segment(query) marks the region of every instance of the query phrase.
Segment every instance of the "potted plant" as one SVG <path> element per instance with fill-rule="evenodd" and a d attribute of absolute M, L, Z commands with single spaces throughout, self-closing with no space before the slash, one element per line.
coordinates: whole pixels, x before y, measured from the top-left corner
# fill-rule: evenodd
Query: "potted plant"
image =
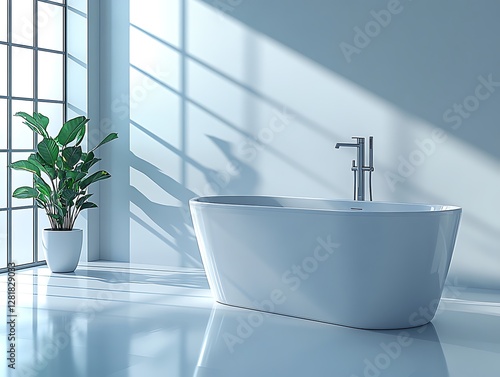
<path fill-rule="evenodd" d="M 47 129 L 49 118 L 39 113 L 34 112 L 32 116 L 23 112 L 19 112 L 14 115 L 24 119 L 23 123 L 43 138 L 36 147 L 36 152 L 31 154 L 27 160 L 17 161 L 9 165 L 11 169 L 28 171 L 33 174 L 33 186 L 21 186 L 13 192 L 12 197 L 23 199 L 34 199 L 37 206 L 44 209 L 52 228 L 43 230 L 42 243 L 47 263 L 52 272 L 73 272 L 76 268 L 80 257 L 83 238 L 83 230 L 73 228 L 76 220 L 82 210 L 98 207 L 88 199 L 93 195 L 88 193 L 88 189 L 91 184 L 110 177 L 108 172 L 101 170 L 91 173 L 90 170 L 100 159 L 95 156 L 96 149 L 119 136 L 115 133 L 110 133 L 95 147 L 87 152 L 83 151 L 81 145 L 86 133 L 86 125 L 90 120 L 83 116 L 73 118 L 64 123 L 55 138 L 48 134 Z"/>

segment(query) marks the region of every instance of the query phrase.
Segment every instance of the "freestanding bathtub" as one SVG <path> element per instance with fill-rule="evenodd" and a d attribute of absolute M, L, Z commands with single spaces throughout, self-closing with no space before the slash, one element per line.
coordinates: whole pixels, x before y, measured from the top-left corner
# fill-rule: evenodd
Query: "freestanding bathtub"
<path fill-rule="evenodd" d="M 224 304 L 352 327 L 370 329 L 392 329 L 414 327 L 429 323 L 437 309 L 450 263 L 460 221 L 461 208 L 453 206 L 372 202 L 257 196 L 214 196 L 190 199 L 190 206 L 196 235 L 210 287 L 216 300 Z"/>

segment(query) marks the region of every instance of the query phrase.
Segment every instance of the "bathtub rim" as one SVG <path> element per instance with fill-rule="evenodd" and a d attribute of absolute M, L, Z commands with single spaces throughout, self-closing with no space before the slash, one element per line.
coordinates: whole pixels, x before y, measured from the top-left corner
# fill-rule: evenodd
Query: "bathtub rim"
<path fill-rule="evenodd" d="M 304 211 L 309 211 L 325 213 L 358 214 L 396 215 L 411 214 L 434 214 L 454 212 L 462 213 L 462 207 L 451 205 L 447 205 L 423 203 L 416 203 L 380 201 L 368 201 L 362 202 L 345 199 L 333 199 L 314 197 L 275 196 L 275 195 L 211 195 L 207 196 L 200 196 L 194 197 L 189 200 L 189 206 L 204 207 L 235 208 L 242 208 L 258 210 L 271 210 Z M 326 201 L 344 203 L 351 203 L 353 207 L 357 204 L 362 203 L 369 205 L 372 203 L 384 205 L 385 204 L 396 206 L 409 207 L 416 207 L 411 210 L 399 210 L 395 211 L 387 210 L 377 210 L 375 209 L 365 210 L 318 208 L 311 208 L 292 206 L 280 206 L 236 203 L 226 203 L 206 201 L 201 201 L 201 199 L 215 199 L 234 198 L 263 198 L 293 200 L 293 199 L 317 201 Z M 427 209 L 417 209 L 417 207 L 427 207 Z M 438 210 L 434 207 L 440 207 Z"/>

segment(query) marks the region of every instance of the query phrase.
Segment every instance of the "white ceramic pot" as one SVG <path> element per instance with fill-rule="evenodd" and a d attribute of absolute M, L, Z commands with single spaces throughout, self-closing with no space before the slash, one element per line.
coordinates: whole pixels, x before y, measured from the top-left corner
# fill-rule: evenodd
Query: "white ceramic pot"
<path fill-rule="evenodd" d="M 42 236 L 42 245 L 44 250 L 45 258 L 49 267 L 52 272 L 58 272 L 62 273 L 67 272 L 73 272 L 77 267 L 80 257 L 83 240 L 83 230 L 79 229 L 67 230 L 58 230 L 44 229 Z"/>

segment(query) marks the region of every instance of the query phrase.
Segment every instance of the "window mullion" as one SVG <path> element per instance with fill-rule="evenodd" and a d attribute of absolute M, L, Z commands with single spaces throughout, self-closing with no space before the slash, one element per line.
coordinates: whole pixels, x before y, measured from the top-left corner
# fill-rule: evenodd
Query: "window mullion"
<path fill-rule="evenodd" d="M 12 98 L 12 0 L 8 0 L 7 3 L 7 61 L 7 97 Z M 12 192 L 12 170 L 8 168 L 7 175 L 7 206 L 9 210 L 7 212 L 7 263 L 12 263 Z M 12 162 L 12 100 L 7 100 L 7 163 L 9 166 Z"/>
<path fill-rule="evenodd" d="M 63 40 L 63 100 L 64 104 L 63 109 L 63 122 L 67 121 L 67 77 L 66 79 L 67 71 L 67 59 L 68 55 L 67 44 L 67 11 L 68 9 L 67 4 L 67 0 L 64 1 L 63 16 L 63 34 L 62 32 Z"/>
<path fill-rule="evenodd" d="M 33 0 L 33 48 L 34 46 L 33 55 L 34 60 L 33 69 L 33 79 L 34 112 L 38 112 L 38 43 L 38 0 Z M 34 207 L 33 208 L 33 253 L 32 257 L 34 262 L 38 262 L 38 208 L 36 205 L 35 200 L 33 200 Z M 35 148 L 38 142 L 38 136 L 34 131 L 34 143 L 33 148 Z"/>

